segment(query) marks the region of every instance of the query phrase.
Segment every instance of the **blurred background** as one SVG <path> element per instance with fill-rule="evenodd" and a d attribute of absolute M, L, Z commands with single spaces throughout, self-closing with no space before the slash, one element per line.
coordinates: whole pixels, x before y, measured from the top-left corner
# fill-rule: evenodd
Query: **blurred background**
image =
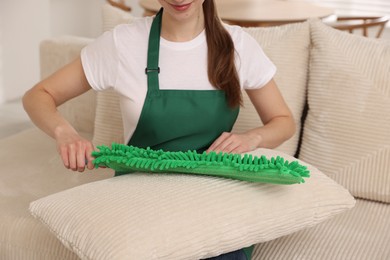
<path fill-rule="evenodd" d="M 18 116 L 26 117 L 20 105 L 20 99 L 24 92 L 39 81 L 39 44 L 44 39 L 61 35 L 74 35 L 93 38 L 101 34 L 101 6 L 108 2 L 104 0 L 0 0 L 0 130 L 4 117 L 14 118 Z M 326 7 L 334 8 L 336 15 L 390 15 L 390 0 L 257 0 L 261 1 L 286 1 L 307 2 Z M 126 0 L 125 3 L 132 8 L 131 13 L 135 16 L 142 16 L 144 11 L 137 0 Z M 383 39 L 390 39 L 390 24 L 389 22 L 381 37 Z M 7 107 L 3 104 L 12 104 Z"/>

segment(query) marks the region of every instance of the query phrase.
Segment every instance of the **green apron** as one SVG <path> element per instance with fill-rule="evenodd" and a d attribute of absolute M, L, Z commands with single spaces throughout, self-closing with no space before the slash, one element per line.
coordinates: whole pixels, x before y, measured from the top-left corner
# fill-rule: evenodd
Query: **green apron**
<path fill-rule="evenodd" d="M 147 78 L 148 88 L 144 104 L 137 127 L 128 144 L 142 148 L 161 149 L 165 151 L 179 151 L 196 150 L 201 153 L 208 148 L 223 132 L 230 132 L 237 117 L 239 112 L 239 108 L 229 108 L 224 91 L 220 90 L 159 90 L 159 72 L 160 74 L 159 61 L 159 54 L 162 13 L 162 8 L 156 15 L 153 21 L 149 37 L 147 64 L 145 71 Z M 251 248 L 247 248 L 245 253 L 248 254 Z M 115 176 L 126 174 L 117 172 Z"/>
<path fill-rule="evenodd" d="M 162 9 L 156 16 L 152 24 L 149 39 L 147 66 L 145 70 L 147 76 L 148 88 L 146 97 L 139 121 L 133 135 L 127 144 L 144 148 L 149 147 L 152 149 L 162 149 L 166 151 L 180 151 L 195 150 L 202 152 L 208 148 L 223 132 L 230 132 L 239 112 L 239 108 L 230 108 L 227 103 L 224 91 L 220 90 L 159 90 L 159 55 L 160 37 L 162 14 Z"/>

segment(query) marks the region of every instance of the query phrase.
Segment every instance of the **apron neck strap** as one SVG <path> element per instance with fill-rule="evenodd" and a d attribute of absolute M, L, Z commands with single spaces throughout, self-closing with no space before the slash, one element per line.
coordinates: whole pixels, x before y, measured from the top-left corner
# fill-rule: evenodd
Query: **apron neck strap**
<path fill-rule="evenodd" d="M 148 87 L 148 91 L 155 90 L 159 90 L 159 79 L 158 74 L 160 73 L 159 62 L 159 51 L 160 43 L 161 25 L 163 9 L 162 7 L 159 12 L 158 12 L 153 20 L 149 36 L 148 49 L 147 63 L 147 67 L 145 68 L 145 72 L 147 76 Z"/>

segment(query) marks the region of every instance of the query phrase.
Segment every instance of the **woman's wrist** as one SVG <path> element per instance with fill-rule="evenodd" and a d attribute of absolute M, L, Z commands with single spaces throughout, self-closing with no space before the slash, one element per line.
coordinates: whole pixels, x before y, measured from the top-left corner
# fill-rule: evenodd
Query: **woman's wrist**
<path fill-rule="evenodd" d="M 54 139 L 58 140 L 62 139 L 67 136 L 71 136 L 78 135 L 77 131 L 69 124 L 60 124 L 54 127 L 53 135 Z"/>
<path fill-rule="evenodd" d="M 251 150 L 255 150 L 255 149 L 263 147 L 262 146 L 263 138 L 261 128 L 257 128 L 247 131 L 246 133 L 249 137 L 251 141 Z"/>
<path fill-rule="evenodd" d="M 291 138 L 295 132 L 295 124 L 291 118 L 279 117 L 269 122 L 265 125 L 261 127 L 250 130 L 247 133 L 251 135 L 255 144 L 256 144 L 256 148 L 267 148 L 272 149 L 280 145 L 284 142 Z"/>

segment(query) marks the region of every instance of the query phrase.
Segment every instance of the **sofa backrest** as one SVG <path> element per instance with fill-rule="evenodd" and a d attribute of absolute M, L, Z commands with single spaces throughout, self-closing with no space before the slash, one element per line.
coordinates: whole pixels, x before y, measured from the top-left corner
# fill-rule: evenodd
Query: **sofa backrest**
<path fill-rule="evenodd" d="M 319 22 L 311 21 L 311 32 L 312 48 L 310 54 L 310 69 L 308 87 L 308 115 L 305 121 L 300 155 L 301 159 L 315 166 L 332 178 L 350 190 L 353 195 L 361 198 L 390 203 L 390 41 L 371 39 L 362 36 L 336 30 Z"/>

